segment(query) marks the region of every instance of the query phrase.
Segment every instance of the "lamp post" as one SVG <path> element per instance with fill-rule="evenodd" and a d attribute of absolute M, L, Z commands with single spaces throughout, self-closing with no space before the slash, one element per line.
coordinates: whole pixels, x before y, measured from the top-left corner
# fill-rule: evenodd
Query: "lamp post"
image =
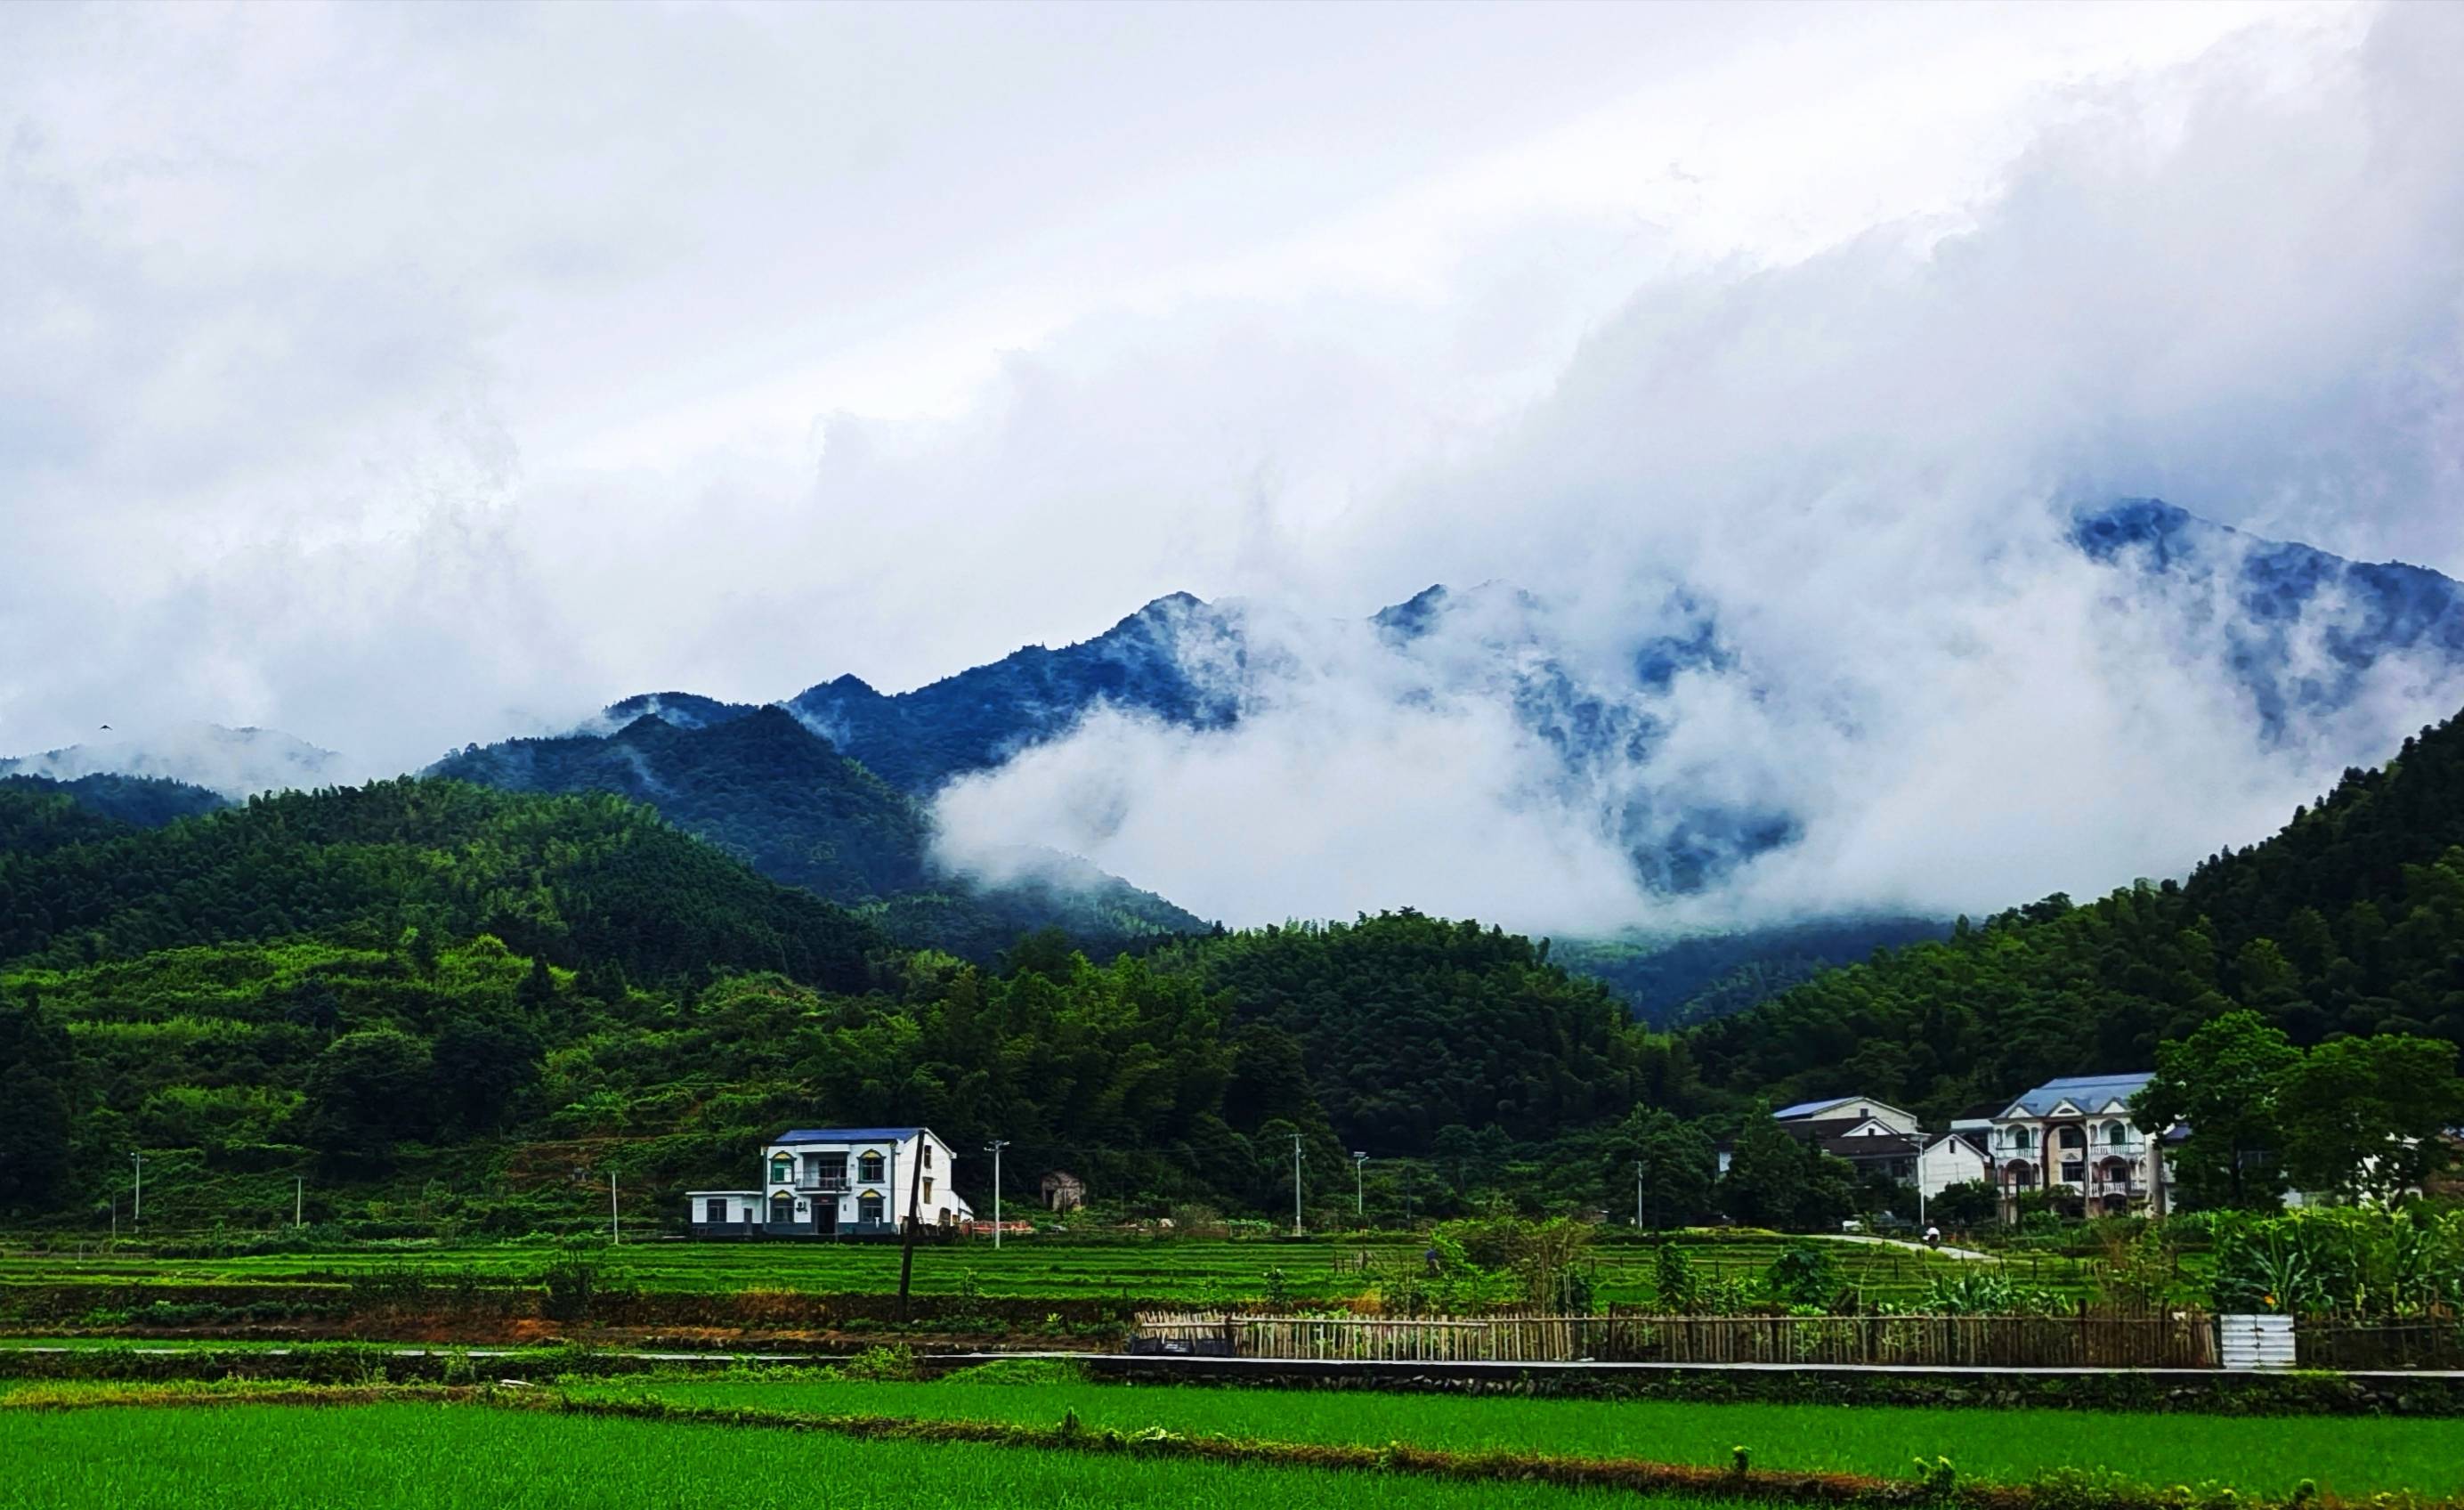
<path fill-rule="evenodd" d="M 1352 1156 L 1355 1166 L 1355 1217 L 1359 1219 L 1365 1217 L 1365 1163 L 1369 1157 L 1368 1152 L 1355 1150 Z"/>
<path fill-rule="evenodd" d="M 1001 1151 L 1007 1144 L 1007 1140 L 996 1139 L 985 1145 L 986 1151 L 993 1154 L 995 1165 L 995 1176 L 993 1188 L 993 1209 L 996 1251 L 1000 1250 L 1002 1238 L 1001 1216 Z"/>
<path fill-rule="evenodd" d="M 135 1166 L 135 1183 L 132 1210 L 132 1229 L 142 1223 L 142 1197 L 143 1161 L 142 1154 L 132 1152 L 132 1161 Z"/>
<path fill-rule="evenodd" d="M 1644 1162 L 1639 1158 L 1635 1164 L 1637 1182 L 1636 1224 L 1639 1231 L 1644 1228 Z"/>

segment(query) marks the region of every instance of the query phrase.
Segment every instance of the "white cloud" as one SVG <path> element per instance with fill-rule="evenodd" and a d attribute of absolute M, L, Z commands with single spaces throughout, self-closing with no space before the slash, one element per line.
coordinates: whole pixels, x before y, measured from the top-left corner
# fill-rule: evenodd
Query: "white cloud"
<path fill-rule="evenodd" d="M 1653 793 L 1803 813 L 1805 836 L 1723 904 L 1770 909 L 1862 899 L 1974 906 L 2166 867 L 2255 828 L 2450 693 L 2430 670 L 2393 667 L 2331 738 L 2262 750 L 2174 617 L 2120 608 L 2056 539 L 2044 500 L 2147 493 L 2343 551 L 2464 567 L 2457 411 L 2464 124 L 2448 85 L 2464 48 L 2444 7 L 1420 7 L 1407 27 L 1380 8 L 649 9 L 202 8 L 0 11 L 0 751 L 199 720 L 283 727 L 384 770 L 657 687 L 767 699 L 844 671 L 906 686 L 1034 641 L 1079 638 L 1165 590 L 1249 596 L 1274 623 L 1333 625 L 1436 582 L 1515 581 L 1545 595 L 1549 639 L 1597 684 L 1659 631 L 1673 586 L 1715 609 L 1737 667 L 1636 702 L 1673 730 L 1645 762 L 1589 771 L 1572 794 L 1476 677 L 1434 674 L 1435 702 L 1397 702 L 1390 668 L 1331 630 L 1287 632 L 1321 665 L 1227 741 L 1110 722 L 952 800 L 981 838 L 1064 843 L 1199 909 L 1248 918 L 1412 902 L 1555 926 L 1642 907 L 1609 853 Z"/>

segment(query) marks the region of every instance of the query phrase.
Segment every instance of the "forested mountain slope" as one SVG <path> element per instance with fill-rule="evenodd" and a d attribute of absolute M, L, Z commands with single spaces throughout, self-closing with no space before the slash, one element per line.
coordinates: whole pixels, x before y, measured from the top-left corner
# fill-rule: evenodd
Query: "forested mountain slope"
<path fill-rule="evenodd" d="M 485 1230 L 521 1232 L 574 1210 L 573 1169 L 614 1170 L 664 1212 L 682 1188 L 738 1179 L 747 1148 L 781 1122 L 929 1122 L 961 1147 L 1002 1136 L 1023 1177 L 1069 1166 L 1111 1195 L 1268 1207 L 1287 1195 L 1292 1135 L 1303 1138 L 1312 1188 L 1345 1179 L 1348 1146 L 1370 1138 L 1395 1155 L 1586 1131 L 1621 1116 L 1647 1083 L 1651 1049 L 1596 984 L 1570 980 L 1525 939 L 1411 915 L 1181 941 L 1155 960 L 1091 964 L 1056 932 L 1026 939 L 997 970 L 892 947 L 848 912 L 770 881 L 620 797 L 515 794 L 440 779 L 271 797 L 146 833 L 83 813 L 55 795 L 8 794 L 0 814 L 46 816 L 0 832 L 44 841 L 0 850 L 0 1039 L 20 1048 L 0 1093 L 0 1142 L 22 1179 L 0 1194 L 0 1209 L 76 1214 L 99 1206 L 133 1147 L 148 1157 L 148 1210 L 255 1226 L 286 1212 L 293 1175 L 309 1176 L 326 1211 L 363 1217 L 405 1202 Z"/>
<path fill-rule="evenodd" d="M 62 798 L 87 813 L 143 828 L 157 828 L 177 818 L 216 811 L 230 805 L 229 799 L 210 789 L 165 778 L 129 776 L 99 772 L 68 780 L 23 774 L 0 776 L 0 792 Z M 14 847 L 0 839 L 0 847 Z"/>
<path fill-rule="evenodd" d="M 726 968 L 776 969 L 819 985 L 860 989 L 878 934 L 844 910 L 763 880 L 639 807 L 611 797 L 525 797 L 450 781 L 407 778 L 362 788 L 272 796 L 147 832 L 118 826 L 66 845 L 0 851 L 0 961 L 66 965 L 129 957 L 183 945 L 315 935 L 364 947 L 398 948 L 407 936 L 440 943 L 487 932 L 555 961 L 611 961 L 638 980 L 693 981 Z"/>
<path fill-rule="evenodd" d="M 2452 720 L 2413 737 L 2383 769 L 2348 771 L 2336 789 L 2265 843 L 2214 855 L 2183 883 L 2139 884 L 2080 907 L 2059 895 L 1962 929 L 1947 943 L 1904 948 L 1870 964 L 1830 972 L 1759 1008 L 1695 1032 L 1690 1041 L 1710 1084 L 1786 1099 L 1855 1090 L 1939 1115 L 2056 1075 L 2150 1068 L 2156 1044 L 2236 1005 L 2257 1010 L 2305 1045 L 2332 1033 L 2410 1033 L 2464 1044 L 2464 720 Z"/>
<path fill-rule="evenodd" d="M 931 820 L 917 802 L 838 751 L 781 707 L 742 708 L 665 694 L 631 700 L 636 716 L 611 736 L 585 734 L 472 746 L 432 766 L 431 773 L 519 792 L 613 792 L 655 808 L 669 819 L 777 880 L 865 912 L 897 942 L 986 961 L 1028 931 L 1058 925 L 1098 958 L 1171 934 L 1201 931 L 1203 922 L 1152 894 L 1058 855 L 1031 856 L 1018 881 L 999 886 L 946 872 L 930 860 Z"/>

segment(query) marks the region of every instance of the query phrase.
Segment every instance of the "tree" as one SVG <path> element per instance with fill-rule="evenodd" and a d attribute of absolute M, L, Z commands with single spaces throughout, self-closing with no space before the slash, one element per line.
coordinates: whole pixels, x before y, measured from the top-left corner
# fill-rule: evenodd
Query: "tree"
<path fill-rule="evenodd" d="M 311 1141 L 332 1163 L 380 1167 L 389 1164 L 395 1140 L 425 1134 L 433 1121 L 430 1105 L 432 1064 L 427 1042 L 388 1027 L 347 1033 L 334 1040 L 311 1066 L 307 1087 Z"/>
<path fill-rule="evenodd" d="M 538 1039 L 519 1025 L 499 1019 L 470 1017 L 449 1022 L 437 1035 L 431 1054 L 434 1102 L 440 1121 L 465 1132 L 491 1132 L 506 1124 L 517 1109 L 518 1099 L 538 1078 L 542 1053 Z"/>
<path fill-rule="evenodd" d="M 50 1019 L 31 988 L 20 1002 L 0 1001 L 0 1064 L 9 1067 L 0 1077 L 0 1210 L 21 1212 L 48 1209 L 64 1197 L 71 1162 L 71 1045 L 65 1031 Z"/>
<path fill-rule="evenodd" d="M 2336 1192 L 2355 1200 L 2390 1201 L 2446 1164 L 2451 1151 L 2443 1134 L 2464 1118 L 2464 1082 L 2455 1075 L 2456 1052 L 2452 1044 L 2405 1034 L 2386 1034 L 2367 1038 L 2338 1038 L 2319 1045 L 2283 1076 L 2279 1099 L 2285 1171 L 2300 1189 Z"/>
<path fill-rule="evenodd" d="M 1930 1220 L 1940 1225 L 1957 1230 L 1984 1226 L 1997 1219 L 1999 1212 L 1999 1196 L 1993 1185 L 1987 1181 L 1977 1180 L 1958 1183 L 1947 1187 L 1928 1202 L 1927 1214 Z"/>
<path fill-rule="evenodd" d="M 1719 1183 L 1718 1194 L 1725 1213 L 1733 1220 L 1746 1225 L 1783 1227 L 1795 1223 L 1806 1197 L 1808 1173 L 1805 1149 L 1770 1116 L 1757 1114 L 1749 1118 L 1734 1142 L 1729 1168 Z"/>
<path fill-rule="evenodd" d="M 1637 1161 L 1641 1164 L 1641 1217 L 1645 1227 L 1661 1230 L 1703 1222 L 1709 1215 L 1716 1170 L 1716 1151 L 1710 1138 L 1696 1124 L 1683 1121 L 1661 1107 L 1637 1107 L 1610 1139 L 1602 1174 L 1612 1211 L 1622 1210 L 1617 1197 L 1634 1186 Z"/>
<path fill-rule="evenodd" d="M 2246 1009 L 2219 1015 L 2187 1036 L 2158 1045 L 2154 1078 L 2131 1100 L 2132 1119 L 2141 1129 L 2158 1137 L 2178 1123 L 2187 1123 L 2188 1135 L 2172 1154 L 2172 1166 L 2186 1204 L 2244 1210 L 2275 1208 L 2284 1185 L 2275 1155 L 2283 1141 L 2277 1118 L 2277 1094 L 2287 1073 L 2300 1062 L 2300 1055 L 2283 1032 Z"/>

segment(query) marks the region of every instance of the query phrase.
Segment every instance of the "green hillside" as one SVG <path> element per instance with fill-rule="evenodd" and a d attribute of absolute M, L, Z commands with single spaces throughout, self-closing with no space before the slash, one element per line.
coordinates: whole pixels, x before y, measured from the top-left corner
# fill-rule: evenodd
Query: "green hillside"
<path fill-rule="evenodd" d="M 2305 1046 L 2334 1034 L 2413 1033 L 2464 1044 L 2464 721 L 2450 721 L 2412 738 L 2383 769 L 2348 771 L 2337 788 L 2267 842 L 2212 856 L 2185 882 L 2139 883 L 2081 906 L 2059 895 L 1959 929 L 1949 942 L 1903 948 L 1866 964 L 1829 972 L 1750 1011 L 1697 1030 L 1690 1040 L 1706 1080 L 1717 1089 L 1792 1099 L 1854 1090 L 1938 1116 L 2057 1075 L 2152 1068 L 2157 1045 L 2237 1006 L 2254 1010 Z"/>

